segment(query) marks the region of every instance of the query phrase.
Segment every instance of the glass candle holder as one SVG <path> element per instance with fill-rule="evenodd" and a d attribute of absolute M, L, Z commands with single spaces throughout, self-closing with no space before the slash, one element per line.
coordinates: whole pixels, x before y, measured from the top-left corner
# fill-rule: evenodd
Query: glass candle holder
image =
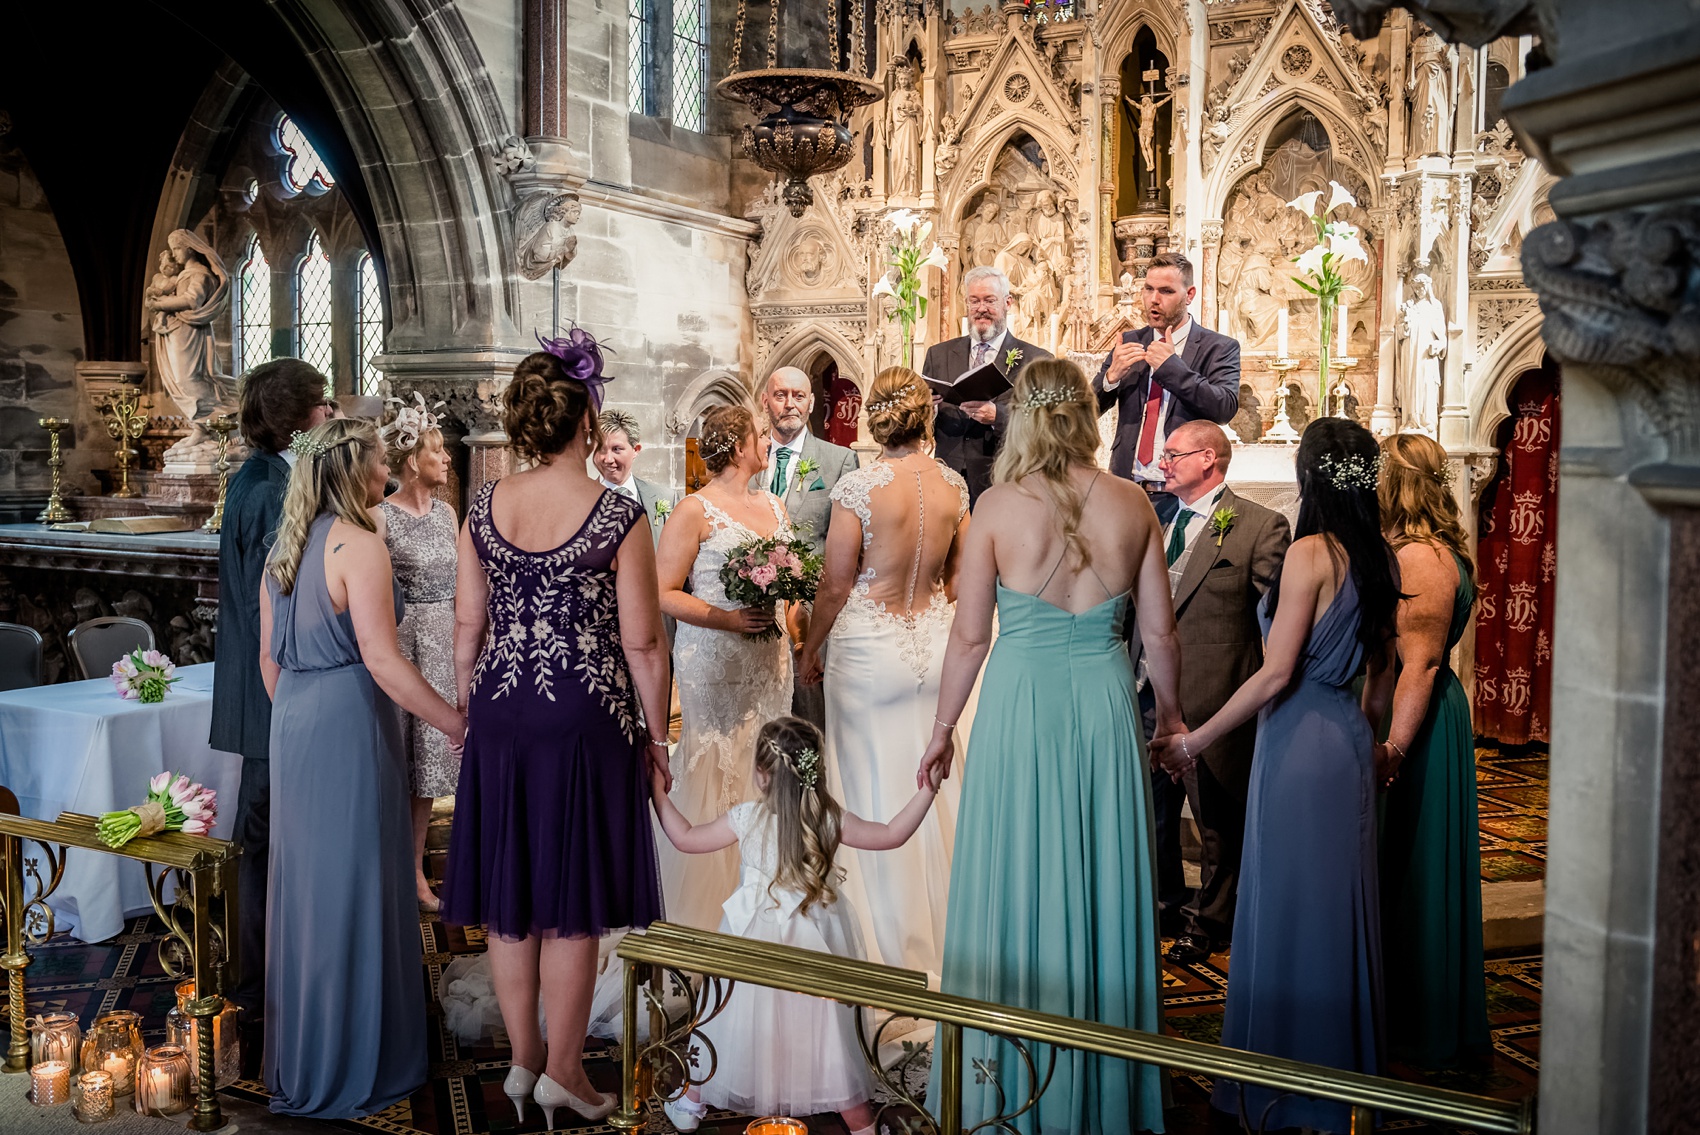
<path fill-rule="evenodd" d="M 112 1076 L 114 1094 L 119 1096 L 130 1094 L 134 1089 L 136 1066 L 144 1049 L 140 1032 L 140 1016 L 133 1011 L 116 1010 L 98 1015 L 83 1041 L 80 1064 L 85 1071 L 105 1071 Z"/>
<path fill-rule="evenodd" d="M 190 1103 L 190 1063 L 187 1051 L 176 1045 L 162 1045 L 147 1050 L 141 1058 L 135 1076 L 134 1110 L 144 1115 L 169 1116 L 187 1110 Z"/>
<path fill-rule="evenodd" d="M 69 1012 L 43 1013 L 25 1021 L 29 1033 L 32 1065 L 50 1061 L 64 1062 L 74 1075 L 78 1069 L 82 1036 L 77 1016 Z"/>
<path fill-rule="evenodd" d="M 74 1117 L 81 1123 L 97 1123 L 113 1118 L 115 1111 L 115 1100 L 111 1075 L 103 1071 L 83 1072 L 78 1079 L 78 1091 L 74 1109 Z"/>
<path fill-rule="evenodd" d="M 47 1107 L 67 1103 L 70 1099 L 70 1065 L 63 1061 L 49 1061 L 31 1066 L 31 1102 L 40 1107 Z"/>
<path fill-rule="evenodd" d="M 773 1116 L 754 1120 L 745 1129 L 746 1135 L 807 1135 L 808 1128 L 802 1121 L 786 1117 Z"/>
<path fill-rule="evenodd" d="M 238 1024 L 240 1010 L 232 1002 L 225 1000 L 223 1009 L 212 1019 L 212 1031 L 214 1047 L 215 1087 L 225 1088 L 239 1078 L 241 1070 L 240 1035 Z M 189 1054 L 194 1085 L 198 1091 L 199 1075 L 199 1042 L 196 1019 L 188 1012 L 195 998 L 194 980 L 185 980 L 174 987 L 178 1005 L 167 1013 L 167 1043 L 182 1045 Z"/>

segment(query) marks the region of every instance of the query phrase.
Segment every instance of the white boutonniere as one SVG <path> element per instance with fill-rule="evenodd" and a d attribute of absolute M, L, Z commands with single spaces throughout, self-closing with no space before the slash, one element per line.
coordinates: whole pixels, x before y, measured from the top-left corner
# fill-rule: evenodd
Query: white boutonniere
<path fill-rule="evenodd" d="M 1220 548 L 1223 540 L 1229 532 L 1237 518 L 1237 512 L 1231 508 L 1224 507 L 1216 510 L 1213 514 L 1210 521 L 1210 533 L 1216 536 L 1216 544 Z"/>
<path fill-rule="evenodd" d="M 674 507 L 671 502 L 664 500 L 657 500 L 654 504 L 653 508 L 658 522 L 664 522 L 671 513 Z"/>
<path fill-rule="evenodd" d="M 1004 363 L 1006 370 L 1012 368 L 1018 364 L 1023 357 L 1023 352 L 1018 348 L 1012 348 L 1006 352 Z"/>
<path fill-rule="evenodd" d="M 807 479 L 819 471 L 820 466 L 815 460 L 804 458 L 798 464 L 796 470 L 797 483 L 799 488 L 821 487 L 818 483 L 814 486 L 806 486 Z"/>

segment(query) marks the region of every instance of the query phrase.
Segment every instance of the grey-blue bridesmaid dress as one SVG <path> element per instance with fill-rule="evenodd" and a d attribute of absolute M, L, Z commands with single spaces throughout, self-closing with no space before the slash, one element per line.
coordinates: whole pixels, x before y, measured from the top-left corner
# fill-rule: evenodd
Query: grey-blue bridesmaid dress
<path fill-rule="evenodd" d="M 370 1115 L 407 1096 L 426 1080 L 425 1003 L 406 768 L 399 711 L 365 669 L 349 613 L 334 611 L 325 582 L 324 547 L 334 517 L 327 513 L 314 520 L 292 593 L 280 594 L 271 575 L 265 577 L 272 614 L 271 658 L 282 668 L 273 703 L 271 730 L 271 846 L 268 893 L 264 1075 L 273 1112 L 329 1119 Z M 395 587 L 396 618 L 403 616 L 400 587 Z"/>
<path fill-rule="evenodd" d="M 1364 1073 L 1378 1074 L 1381 1066 L 1382 992 L 1373 738 L 1351 686 L 1362 659 L 1358 588 L 1349 571 L 1310 635 L 1293 685 L 1264 708 L 1260 717 L 1248 803 L 1246 833 L 1222 1045 Z M 1244 1114 L 1252 1130 L 1308 1127 L 1323 1132 L 1347 1132 L 1350 1109 L 1342 1104 L 1243 1086 Z M 1242 1112 L 1242 1084 L 1218 1080 L 1211 1103 L 1232 1115 Z M 1270 627 L 1266 598 L 1258 610 L 1265 637 Z"/>

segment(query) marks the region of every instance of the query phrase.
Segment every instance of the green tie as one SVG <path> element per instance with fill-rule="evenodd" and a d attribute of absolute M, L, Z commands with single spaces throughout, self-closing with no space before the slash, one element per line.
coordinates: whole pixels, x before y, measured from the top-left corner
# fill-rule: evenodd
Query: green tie
<path fill-rule="evenodd" d="M 787 468 L 791 452 L 788 448 L 781 448 L 777 449 L 775 471 L 770 490 L 776 496 L 784 496 L 787 477 Z"/>
<path fill-rule="evenodd" d="M 1166 551 L 1166 563 L 1172 567 L 1184 551 L 1186 544 L 1186 530 L 1191 518 L 1197 514 L 1183 507 L 1177 514 L 1172 524 L 1170 537 Z"/>

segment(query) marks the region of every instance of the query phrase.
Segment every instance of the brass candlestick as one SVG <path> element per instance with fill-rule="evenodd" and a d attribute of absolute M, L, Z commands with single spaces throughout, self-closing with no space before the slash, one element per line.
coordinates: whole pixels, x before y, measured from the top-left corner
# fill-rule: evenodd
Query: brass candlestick
<path fill-rule="evenodd" d="M 48 461 L 51 477 L 50 497 L 45 508 L 37 517 L 37 523 L 52 524 L 68 522 L 73 518 L 63 504 L 61 496 L 61 475 L 65 462 L 61 453 L 60 432 L 70 427 L 72 422 L 54 417 L 47 417 L 39 420 L 39 425 L 50 432 L 50 456 Z"/>
<path fill-rule="evenodd" d="M 1299 364 L 1293 360 L 1282 358 L 1270 364 L 1270 368 L 1277 376 L 1276 398 L 1277 412 L 1270 429 L 1263 434 L 1261 440 L 1288 443 L 1299 441 L 1300 435 L 1293 426 L 1289 416 L 1287 404 L 1289 396 L 1288 377 L 1292 371 L 1298 368 Z"/>
<path fill-rule="evenodd" d="M 130 460 L 134 452 L 130 443 L 140 438 L 146 428 L 148 416 L 145 411 L 149 408 L 133 389 L 121 389 L 114 395 L 109 396 L 103 408 L 107 415 L 105 424 L 110 436 L 119 443 L 114 455 L 118 463 L 119 488 L 111 494 L 114 498 L 130 498 L 139 495 L 129 484 Z"/>
<path fill-rule="evenodd" d="M 215 534 L 221 532 L 229 472 L 228 449 L 230 434 L 238 427 L 234 415 L 216 415 L 206 421 L 206 428 L 216 434 L 218 442 L 218 459 L 215 467 L 218 474 L 218 492 L 214 510 L 203 526 L 203 531 Z"/>

